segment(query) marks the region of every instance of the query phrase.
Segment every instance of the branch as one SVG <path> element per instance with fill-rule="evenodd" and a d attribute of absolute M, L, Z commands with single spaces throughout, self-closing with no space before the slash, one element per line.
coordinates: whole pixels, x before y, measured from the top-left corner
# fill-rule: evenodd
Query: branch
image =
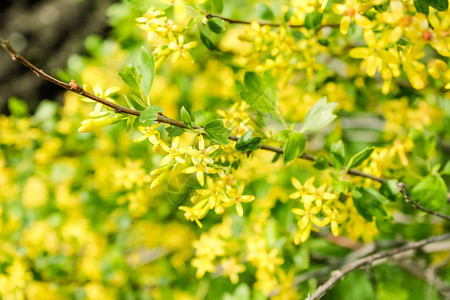
<path fill-rule="evenodd" d="M 215 14 L 207 13 L 205 16 L 207 19 L 216 18 L 223 20 L 230 23 L 231 24 L 238 24 L 251 25 L 252 22 L 228 18 Z M 277 23 L 265 22 L 258 22 L 259 25 L 264 26 L 276 27 L 280 27 L 282 24 Z M 320 27 L 316 29 L 318 30 L 325 27 L 339 27 L 339 24 L 326 24 L 319 26 Z M 303 28 L 306 26 L 304 25 L 293 25 L 288 22 L 286 25 L 292 28 Z"/>
<path fill-rule="evenodd" d="M 141 111 L 129 108 L 106 100 L 96 96 L 86 91 L 73 80 L 69 84 L 61 81 L 39 69 L 25 58 L 18 54 L 16 50 L 4 39 L 0 38 L 0 44 L 10 55 L 12 59 L 19 62 L 32 71 L 36 76 L 41 77 L 67 90 L 91 99 L 113 109 L 117 113 L 123 113 L 137 116 L 141 115 Z M 155 121 L 179 127 L 184 129 L 188 129 L 183 122 L 169 118 L 166 116 L 160 113 Z M 371 179 L 378 182 L 382 183 L 387 180 L 355 169 L 350 169 L 347 173 L 352 175 Z M 259 146 L 261 149 L 281 154 L 284 154 L 284 150 L 281 148 L 269 145 L 261 144 Z M 317 158 L 315 156 L 304 153 L 298 158 L 314 162 Z M 229 139 L 236 142 L 239 138 L 235 136 L 229 136 Z M 198 126 L 193 126 L 194 129 L 202 129 Z M 215 15 L 211 15 L 211 17 L 215 17 Z M 328 164 L 333 167 L 331 163 Z"/>
<path fill-rule="evenodd" d="M 351 272 L 365 265 L 367 265 L 384 258 L 391 257 L 398 254 L 411 250 L 419 249 L 428 244 L 439 241 L 450 239 L 450 234 L 443 234 L 445 235 L 434 236 L 420 241 L 414 242 L 409 243 L 400 247 L 392 249 L 387 251 L 376 253 L 367 257 L 358 260 L 346 266 L 339 270 L 333 272 L 331 278 L 322 285 L 311 295 L 306 298 L 306 300 L 315 300 L 319 299 L 330 289 L 339 281 Z"/>
<path fill-rule="evenodd" d="M 399 181 L 398 185 L 398 189 L 400 193 L 404 196 L 405 200 L 407 203 L 411 203 L 415 208 L 423 211 L 431 215 L 433 215 L 441 218 L 445 220 L 450 221 L 450 216 L 433 211 L 428 209 L 424 207 L 420 204 L 412 199 L 411 198 L 409 194 L 407 193 L 405 184 Z"/>

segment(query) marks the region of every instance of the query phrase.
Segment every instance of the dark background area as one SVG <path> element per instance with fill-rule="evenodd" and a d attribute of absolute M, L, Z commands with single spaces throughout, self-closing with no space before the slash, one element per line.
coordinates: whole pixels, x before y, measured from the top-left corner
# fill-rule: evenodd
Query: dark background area
<path fill-rule="evenodd" d="M 55 77 L 58 69 L 64 69 L 69 56 L 75 53 L 84 54 L 83 41 L 88 35 L 95 34 L 105 37 L 109 30 L 106 15 L 106 9 L 116 0 L 1 0 L 0 5 L 0 37 L 7 39 L 16 50 L 34 64 Z M 41 100 L 46 99 L 61 102 L 63 98 L 63 89 L 37 77 L 25 67 L 11 59 L 8 53 L 0 48 L 0 113 L 8 113 L 7 100 L 13 96 L 20 98 L 27 102 L 32 112 Z"/>

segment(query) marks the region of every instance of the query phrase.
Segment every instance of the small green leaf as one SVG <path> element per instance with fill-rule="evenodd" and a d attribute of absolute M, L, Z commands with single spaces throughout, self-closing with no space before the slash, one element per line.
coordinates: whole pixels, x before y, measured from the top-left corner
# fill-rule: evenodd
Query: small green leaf
<path fill-rule="evenodd" d="M 277 152 L 271 162 L 271 163 L 275 163 L 277 161 L 279 161 L 277 160 L 281 157 L 281 153 Z"/>
<path fill-rule="evenodd" d="M 323 97 L 314 104 L 307 113 L 302 131 L 316 131 L 321 129 L 331 123 L 336 117 L 336 115 L 332 113 L 338 104 L 333 102 L 327 103 L 326 97 Z"/>
<path fill-rule="evenodd" d="M 292 133 L 291 133 L 287 142 L 284 149 L 284 162 L 287 163 L 293 160 L 303 154 L 305 147 L 306 142 L 305 138 L 303 134 L 299 132 L 294 132 Z"/>
<path fill-rule="evenodd" d="M 266 20 L 272 21 L 275 19 L 275 15 L 272 10 L 268 5 L 264 3 L 261 3 L 256 6 L 256 13 L 261 19 Z"/>
<path fill-rule="evenodd" d="M 10 97 L 8 101 L 8 108 L 10 112 L 13 116 L 20 117 L 26 117 L 28 114 L 28 106 L 26 102 L 16 97 Z"/>
<path fill-rule="evenodd" d="M 197 111 L 193 113 L 194 119 L 194 123 L 195 125 L 204 127 L 206 124 L 215 119 L 215 115 L 212 112 L 208 111 Z"/>
<path fill-rule="evenodd" d="M 362 217 L 368 221 L 372 221 L 374 216 L 377 220 L 380 219 L 384 219 L 387 215 L 387 214 L 382 205 L 385 204 L 389 201 L 385 197 L 372 188 L 361 187 L 357 187 L 353 192 L 353 201 L 356 208 L 358 212 Z"/>
<path fill-rule="evenodd" d="M 154 123 L 157 118 L 158 114 L 159 113 L 163 111 L 163 108 L 160 107 L 156 105 L 155 105 L 147 107 L 139 116 L 139 121 L 143 123 L 150 123 L 150 124 Z"/>
<path fill-rule="evenodd" d="M 278 102 L 278 96 L 275 79 L 270 75 L 270 72 L 266 71 L 260 76 L 253 72 L 246 72 L 244 76 L 244 86 L 242 86 L 242 91 L 240 93 L 241 98 L 249 104 L 253 110 L 264 113 L 276 113 Z"/>
<path fill-rule="evenodd" d="M 259 137 L 252 137 L 253 131 L 254 130 L 249 130 L 251 131 L 247 131 L 244 135 L 239 138 L 236 144 L 235 148 L 240 151 L 253 151 L 259 148 L 259 144 L 263 138 Z"/>
<path fill-rule="evenodd" d="M 185 132 L 186 131 L 182 128 L 175 126 L 169 126 L 171 127 L 167 127 L 166 130 L 168 133 L 168 137 L 172 138 L 178 136 L 179 136 Z"/>
<path fill-rule="evenodd" d="M 435 148 L 436 140 L 434 135 L 429 135 L 431 136 L 426 137 L 424 132 L 420 130 L 415 129 L 411 129 L 409 133 L 409 137 L 412 141 L 414 145 L 412 149 L 412 152 L 419 157 L 425 160 L 427 160 L 431 155 Z"/>
<path fill-rule="evenodd" d="M 346 157 L 345 150 L 342 140 L 332 144 L 331 149 L 331 161 L 334 167 L 338 170 L 342 169 L 342 168 L 345 164 Z"/>
<path fill-rule="evenodd" d="M 192 126 L 191 121 L 192 123 L 191 118 L 188 112 L 185 108 L 183 105 L 180 110 L 180 114 L 181 120 L 185 125 L 187 128 L 191 128 Z"/>
<path fill-rule="evenodd" d="M 209 18 L 207 22 L 208 28 L 213 32 L 219 34 L 225 31 L 226 29 L 226 22 L 220 19 L 216 18 Z"/>
<path fill-rule="evenodd" d="M 317 11 L 315 11 L 312 13 L 306 14 L 304 23 L 306 28 L 309 29 L 316 29 L 320 27 L 322 20 L 323 14 Z"/>
<path fill-rule="evenodd" d="M 140 81 L 139 76 L 136 70 L 135 66 L 134 66 L 130 63 L 124 67 L 124 72 L 119 72 L 119 75 L 127 86 L 129 86 L 132 91 L 139 91 L 139 85 Z"/>
<path fill-rule="evenodd" d="M 224 127 L 223 121 L 221 120 L 216 119 L 211 121 L 205 125 L 204 129 L 208 137 L 215 142 L 219 144 L 223 144 L 225 145 L 230 143 L 229 139 L 227 138 L 230 136 L 231 132 L 228 128 Z"/>
<path fill-rule="evenodd" d="M 212 42 L 205 29 L 203 29 L 201 28 L 205 26 L 199 26 L 200 30 L 199 29 L 200 37 L 200 38 L 203 43 L 209 50 L 216 51 L 220 51 L 220 49 Z"/>
<path fill-rule="evenodd" d="M 380 193 L 387 198 L 387 199 L 391 201 L 395 201 L 398 195 L 400 195 L 399 191 L 397 186 L 398 182 L 396 179 L 393 179 L 383 182 L 380 188 Z"/>
<path fill-rule="evenodd" d="M 440 211 L 446 204 L 447 202 L 447 187 L 443 179 L 438 175 L 429 175 L 413 187 L 411 194 L 411 198 L 419 203 L 428 209 Z"/>
<path fill-rule="evenodd" d="M 328 168 L 329 167 L 329 163 L 325 156 L 321 155 L 315 159 L 313 167 L 319 170 L 324 170 Z"/>
<path fill-rule="evenodd" d="M 447 162 L 444 167 L 442 171 L 440 173 L 443 175 L 450 175 L 450 161 L 447 161 Z"/>
<path fill-rule="evenodd" d="M 356 154 L 351 158 L 347 166 L 347 170 L 356 167 L 360 165 L 366 160 L 368 159 L 374 150 L 374 147 L 367 147 L 367 148 Z"/>
<path fill-rule="evenodd" d="M 284 16 L 284 20 L 285 22 L 289 22 L 293 15 L 295 9 L 293 7 L 289 7 L 291 8 L 286 12 Z"/>
<path fill-rule="evenodd" d="M 138 74 L 142 76 L 140 85 L 143 93 L 147 100 L 148 105 L 149 103 L 149 96 L 155 74 L 155 62 L 153 53 L 151 55 L 143 48 L 140 54 L 140 64 L 136 66 Z"/>

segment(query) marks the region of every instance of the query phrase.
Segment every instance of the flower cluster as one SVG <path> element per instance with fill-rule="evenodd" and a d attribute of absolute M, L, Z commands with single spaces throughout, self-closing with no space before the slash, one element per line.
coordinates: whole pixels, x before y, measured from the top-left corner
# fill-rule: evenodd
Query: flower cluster
<path fill-rule="evenodd" d="M 148 41 L 158 40 L 155 42 L 159 44 L 154 51 L 155 55 L 159 60 L 171 55 L 171 61 L 174 62 L 181 56 L 186 58 L 192 61 L 192 58 L 187 50 L 188 50 L 196 46 L 197 42 L 193 41 L 186 43 L 183 33 L 184 29 L 175 24 L 173 20 L 166 18 L 164 10 L 155 10 L 154 8 L 150 8 L 142 17 L 136 18 L 137 26 L 147 32 L 147 37 Z"/>
<path fill-rule="evenodd" d="M 292 211 L 298 218 L 297 224 L 299 229 L 294 238 L 294 243 L 297 244 L 304 242 L 310 237 L 311 231 L 315 231 L 321 227 L 330 226 L 332 234 L 336 236 L 340 235 L 343 227 L 351 237 L 355 240 L 362 237 L 364 241 L 370 241 L 378 232 L 375 226 L 374 222 L 368 222 L 361 217 L 356 211 L 350 194 L 344 195 L 346 199 L 344 204 L 335 192 L 327 192 L 327 185 L 323 184 L 317 188 L 313 185 L 315 178 L 311 177 L 302 185 L 296 178 L 292 178 L 292 183 L 297 191 L 289 195 L 290 199 L 296 200 L 300 206 L 292 209 Z M 358 230 L 361 228 L 371 228 L 371 230 Z"/>

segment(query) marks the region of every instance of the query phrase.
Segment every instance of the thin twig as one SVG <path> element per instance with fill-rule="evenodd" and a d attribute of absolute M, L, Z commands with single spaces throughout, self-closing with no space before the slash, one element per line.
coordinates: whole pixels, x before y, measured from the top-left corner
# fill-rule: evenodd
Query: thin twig
<path fill-rule="evenodd" d="M 73 80 L 69 83 L 65 83 L 46 73 L 42 70 L 38 68 L 26 59 L 17 53 L 17 51 L 4 39 L 0 38 L 0 45 L 11 55 L 12 59 L 19 62 L 32 71 L 39 77 L 41 77 L 67 90 L 91 99 L 113 109 L 117 113 L 122 113 L 136 116 L 140 116 L 141 112 L 106 100 L 96 96 L 86 91 Z M 155 121 L 179 127 L 184 129 L 188 129 L 183 122 L 169 118 L 161 113 L 159 113 Z M 371 179 L 378 182 L 382 183 L 387 180 L 355 169 L 350 169 L 347 173 L 352 175 Z M 284 150 L 281 148 L 269 145 L 261 144 L 259 146 L 261 149 L 281 154 L 284 154 Z M 298 158 L 314 162 L 317 158 L 315 156 L 304 153 Z M 229 139 L 236 142 L 239 138 L 235 136 L 229 136 Z M 193 126 L 194 129 L 202 129 L 198 126 Z M 328 164 L 333 167 L 331 163 Z"/>
<path fill-rule="evenodd" d="M 253 22 L 248 21 L 233 19 L 214 14 L 209 13 L 204 16 L 208 19 L 215 18 L 217 18 L 223 20 L 230 23 L 231 24 L 240 24 L 249 25 Z M 258 24 L 262 26 L 279 27 L 283 24 L 277 23 L 273 23 L 269 22 L 259 21 Z M 320 26 L 319 26 L 318 30 L 319 29 L 326 27 L 339 27 L 339 24 L 324 24 Z M 290 24 L 289 22 L 285 24 L 288 25 L 286 26 L 293 28 L 303 28 L 306 26 L 304 25 L 298 25 Z"/>
<path fill-rule="evenodd" d="M 418 249 L 426 245 L 434 242 L 439 241 L 450 239 L 450 234 L 443 234 L 445 235 L 434 236 L 420 241 L 414 242 L 409 243 L 400 247 L 392 249 L 387 251 L 376 253 L 367 257 L 358 260 L 346 266 L 339 270 L 333 272 L 331 278 L 322 285 L 311 295 L 306 298 L 306 300 L 314 300 L 319 299 L 330 289 L 339 281 L 348 274 L 353 271 L 361 267 L 372 263 L 381 259 L 393 256 L 407 251 L 412 250 Z"/>
<path fill-rule="evenodd" d="M 450 221 L 450 216 L 433 211 L 428 209 L 424 207 L 420 204 L 412 199 L 406 190 L 406 186 L 403 182 L 399 182 L 398 185 L 398 189 L 400 193 L 404 196 L 405 200 L 407 203 L 411 203 L 415 208 L 423 211 L 431 215 L 433 215 L 439 217 L 448 221 Z"/>

